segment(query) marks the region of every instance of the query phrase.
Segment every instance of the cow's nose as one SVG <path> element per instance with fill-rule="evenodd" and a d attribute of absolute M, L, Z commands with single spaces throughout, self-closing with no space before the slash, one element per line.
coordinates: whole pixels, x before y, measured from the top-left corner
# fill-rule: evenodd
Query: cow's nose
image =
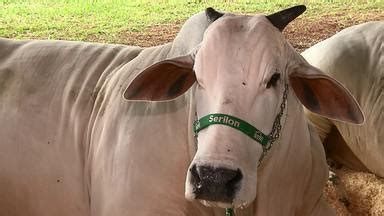
<path fill-rule="evenodd" d="M 194 192 L 196 196 L 196 199 L 199 199 L 211 201 L 217 201 L 231 203 L 239 186 L 238 182 L 239 183 L 242 178 L 242 174 L 239 169 L 235 170 L 224 168 L 216 168 L 209 166 L 199 166 L 193 165 L 190 170 L 192 175 L 191 182 L 194 187 Z"/>

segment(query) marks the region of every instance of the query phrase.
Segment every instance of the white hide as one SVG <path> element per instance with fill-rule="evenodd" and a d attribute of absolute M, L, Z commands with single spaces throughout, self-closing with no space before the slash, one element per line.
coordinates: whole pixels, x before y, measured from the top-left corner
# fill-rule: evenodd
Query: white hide
<path fill-rule="evenodd" d="M 306 50 L 302 53 L 303 57 L 311 64 L 333 77 L 347 87 L 354 96 L 360 105 L 367 119 L 363 125 L 353 125 L 338 121 L 328 119 L 312 113 L 307 113 L 309 118 L 316 127 L 319 132 L 322 139 L 329 133 L 332 125 L 335 125 L 352 151 L 357 157 L 370 171 L 379 176 L 384 177 L 384 68 L 384 21 L 377 21 L 358 25 L 345 29 L 328 39 L 321 42 Z"/>

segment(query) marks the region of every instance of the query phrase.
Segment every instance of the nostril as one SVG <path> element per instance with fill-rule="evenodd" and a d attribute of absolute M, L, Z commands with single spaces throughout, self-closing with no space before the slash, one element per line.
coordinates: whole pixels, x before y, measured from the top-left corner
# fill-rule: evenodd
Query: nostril
<path fill-rule="evenodd" d="M 220 171 L 220 175 L 222 176 L 223 180 L 223 182 L 227 182 L 227 184 L 235 184 L 241 180 L 242 179 L 242 175 L 239 169 L 235 170 L 225 169 L 219 169 Z"/>
<path fill-rule="evenodd" d="M 235 184 L 239 182 L 242 178 L 242 175 L 240 170 L 238 169 L 234 170 L 225 168 L 215 168 L 208 166 L 198 166 L 194 165 L 190 170 L 192 174 L 193 177 L 198 181 L 208 181 L 212 183 L 223 184 Z"/>
<path fill-rule="evenodd" d="M 235 184 L 239 182 L 242 178 L 242 175 L 240 170 L 238 169 L 235 171 L 230 170 L 230 172 L 228 174 L 228 180 L 229 178 L 228 184 Z"/>
<path fill-rule="evenodd" d="M 199 175 L 197 171 L 196 165 L 193 165 L 190 169 L 190 171 L 193 177 L 195 178 L 199 178 Z"/>
<path fill-rule="evenodd" d="M 231 188 L 231 190 L 227 190 L 227 193 L 232 193 L 233 193 L 236 188 L 237 184 L 241 181 L 243 176 L 242 175 L 241 171 L 238 169 L 233 173 L 232 171 L 230 174 L 230 178 L 227 179 L 231 179 L 227 182 L 226 186 L 227 188 Z M 228 194 L 229 195 L 231 194 Z"/>
<path fill-rule="evenodd" d="M 198 172 L 196 165 L 193 165 L 190 169 L 191 174 L 192 178 L 191 179 L 191 183 L 197 187 L 198 189 L 201 185 L 201 179 Z"/>

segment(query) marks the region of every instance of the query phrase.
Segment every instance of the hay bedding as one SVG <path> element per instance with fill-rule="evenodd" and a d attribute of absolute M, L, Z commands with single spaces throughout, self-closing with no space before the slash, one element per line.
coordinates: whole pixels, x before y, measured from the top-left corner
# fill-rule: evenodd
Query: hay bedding
<path fill-rule="evenodd" d="M 339 177 L 344 185 L 347 197 L 350 203 L 347 208 L 339 199 L 340 197 L 337 191 L 335 186 L 329 180 L 324 190 L 327 199 L 331 206 L 335 209 L 338 216 L 365 216 L 369 215 L 376 216 L 384 216 L 384 179 L 378 177 L 373 174 L 362 172 L 357 172 L 344 167 L 335 171 Z"/>

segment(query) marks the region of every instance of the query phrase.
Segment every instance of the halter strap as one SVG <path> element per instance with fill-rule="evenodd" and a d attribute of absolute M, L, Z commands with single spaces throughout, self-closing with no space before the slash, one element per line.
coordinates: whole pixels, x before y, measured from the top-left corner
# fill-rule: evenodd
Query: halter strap
<path fill-rule="evenodd" d="M 219 124 L 231 127 L 240 131 L 249 137 L 258 142 L 263 146 L 266 146 L 269 141 L 269 136 L 266 135 L 256 128 L 247 122 L 236 117 L 229 115 L 220 113 L 216 113 L 214 114 L 210 114 L 205 116 L 194 122 L 193 127 L 195 135 L 196 134 L 203 129 L 211 125 L 215 124 Z"/>
<path fill-rule="evenodd" d="M 267 153 L 271 148 L 275 142 L 279 139 L 281 130 L 282 128 L 281 123 L 281 119 L 283 115 L 286 105 L 288 94 L 289 89 L 287 84 L 285 84 L 282 101 L 280 105 L 280 110 L 278 114 L 277 114 L 273 123 L 272 131 L 267 135 L 264 134 L 256 128 L 250 124 L 236 117 L 226 114 L 219 113 L 211 114 L 205 116 L 197 120 L 193 124 L 193 130 L 195 134 L 196 147 L 197 145 L 197 136 L 200 131 L 205 128 L 211 125 L 215 124 L 219 124 L 231 127 L 240 131 L 254 140 L 258 142 L 262 145 L 263 149 L 262 155 L 259 160 L 259 166 Z"/>

